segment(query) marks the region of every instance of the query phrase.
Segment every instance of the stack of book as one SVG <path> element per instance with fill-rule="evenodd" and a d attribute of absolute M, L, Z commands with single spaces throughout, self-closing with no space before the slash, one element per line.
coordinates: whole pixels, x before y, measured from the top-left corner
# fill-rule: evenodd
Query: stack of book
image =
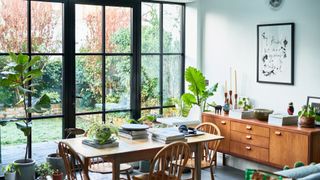
<path fill-rule="evenodd" d="M 290 125 L 297 125 L 298 121 L 298 117 L 297 115 L 293 115 L 277 114 L 270 114 L 268 120 L 268 124 L 279 126 Z"/>
<path fill-rule="evenodd" d="M 177 141 L 186 141 L 184 134 L 179 132 L 178 129 L 174 128 L 154 128 L 149 130 L 148 130 L 151 134 L 152 136 L 152 140 L 166 144 L 168 144 Z"/>
<path fill-rule="evenodd" d="M 148 137 L 148 132 L 145 130 L 134 130 L 120 129 L 119 132 L 119 136 L 125 138 L 133 140 L 140 139 L 147 139 Z"/>

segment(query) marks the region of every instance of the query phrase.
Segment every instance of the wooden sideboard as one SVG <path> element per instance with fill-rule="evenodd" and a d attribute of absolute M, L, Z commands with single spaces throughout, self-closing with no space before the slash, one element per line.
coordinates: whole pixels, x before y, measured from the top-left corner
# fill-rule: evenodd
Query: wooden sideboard
<path fill-rule="evenodd" d="M 253 119 L 238 119 L 227 117 L 229 116 L 218 115 L 208 112 L 202 114 L 203 122 L 211 122 L 215 124 L 220 128 L 222 136 L 225 137 L 220 144 L 219 151 L 220 152 L 260 163 L 279 168 L 283 168 L 284 164 L 293 167 L 295 162 L 300 161 L 306 164 L 313 162 L 320 163 L 320 128 L 301 128 L 297 126 L 277 126 L 271 125 L 266 122 Z"/>

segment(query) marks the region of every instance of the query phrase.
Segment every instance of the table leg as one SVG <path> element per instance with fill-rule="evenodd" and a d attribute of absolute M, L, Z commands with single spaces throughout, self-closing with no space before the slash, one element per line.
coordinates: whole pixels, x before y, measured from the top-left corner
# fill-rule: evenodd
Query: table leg
<path fill-rule="evenodd" d="M 226 158 L 225 153 L 222 153 L 222 165 L 225 166 L 226 164 Z"/>
<path fill-rule="evenodd" d="M 84 158 L 84 167 L 83 171 L 87 174 L 88 174 L 89 170 L 90 159 L 88 158 Z"/>
<path fill-rule="evenodd" d="M 120 165 L 115 159 L 112 164 L 112 179 L 115 180 L 119 180 L 120 178 Z"/>
<path fill-rule="evenodd" d="M 195 177 L 194 175 L 195 179 L 196 180 L 201 180 L 201 161 L 202 157 L 201 159 L 202 154 L 201 149 L 201 143 L 196 143 L 195 146 Z"/>

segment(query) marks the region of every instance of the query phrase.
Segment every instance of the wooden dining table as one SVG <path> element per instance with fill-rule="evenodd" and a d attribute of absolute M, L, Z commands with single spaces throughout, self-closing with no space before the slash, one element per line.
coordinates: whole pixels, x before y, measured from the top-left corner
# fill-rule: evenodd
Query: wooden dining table
<path fill-rule="evenodd" d="M 112 180 L 119 180 L 120 176 L 120 164 L 144 160 L 151 160 L 157 153 L 162 148 L 166 145 L 162 143 L 154 141 L 151 138 L 147 139 L 135 140 L 131 140 L 123 138 L 119 138 L 119 146 L 110 148 L 99 149 L 88 146 L 82 143 L 83 138 L 75 138 L 71 139 L 65 139 L 60 141 L 67 143 L 72 148 L 83 158 L 85 167 L 84 171 L 88 171 L 90 159 L 99 157 L 108 159 L 108 161 L 112 162 Z M 224 137 L 206 133 L 202 135 L 185 138 L 187 139 L 186 143 L 188 143 L 195 157 L 195 180 L 201 180 L 201 161 L 202 157 L 201 147 L 202 149 L 201 143 L 206 142 L 220 140 Z"/>

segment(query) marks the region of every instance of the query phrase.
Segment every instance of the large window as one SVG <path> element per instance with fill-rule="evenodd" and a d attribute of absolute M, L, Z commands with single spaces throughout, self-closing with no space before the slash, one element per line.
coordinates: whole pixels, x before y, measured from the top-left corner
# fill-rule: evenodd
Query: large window
<path fill-rule="evenodd" d="M 45 93 L 51 97 L 52 109 L 44 114 L 30 114 L 33 121 L 32 135 L 28 139 L 30 153 L 32 148 L 38 148 L 33 154 L 41 151 L 40 143 L 46 143 L 63 137 L 63 128 L 74 127 L 87 128 L 92 121 L 111 121 L 119 126 L 129 118 L 138 118 L 142 115 L 149 114 L 161 114 L 165 116 L 175 115 L 173 99 L 179 98 L 184 89 L 183 79 L 184 67 L 184 5 L 177 3 L 129 1 L 123 0 L 113 0 L 102 2 L 87 0 L 76 1 L 58 0 L 0 0 L 0 71 L 8 64 L 8 52 L 22 53 L 30 56 L 41 56 L 41 62 L 33 66 L 43 68 L 43 77 L 35 80 L 39 85 L 35 98 Z M 14 106 L 19 101 L 12 89 L 0 87 L 0 119 L 14 117 L 23 117 L 23 108 Z M 1 129 L 1 143 L 7 148 L 16 145 L 23 147 L 26 142 L 22 132 L 16 129 L 15 124 L 11 123 Z M 52 147 L 54 152 L 55 144 L 51 145 L 47 144 L 46 147 Z"/>
<path fill-rule="evenodd" d="M 184 41 L 183 32 L 183 17 L 184 9 L 182 5 L 175 4 L 155 3 L 142 3 L 142 32 L 141 37 L 142 41 L 141 50 L 142 54 L 141 63 L 141 106 L 143 114 L 147 114 L 151 113 L 158 114 L 162 114 L 165 116 L 175 115 L 173 107 L 174 103 L 174 99 L 179 98 L 183 90 L 184 51 L 183 45 Z"/>

